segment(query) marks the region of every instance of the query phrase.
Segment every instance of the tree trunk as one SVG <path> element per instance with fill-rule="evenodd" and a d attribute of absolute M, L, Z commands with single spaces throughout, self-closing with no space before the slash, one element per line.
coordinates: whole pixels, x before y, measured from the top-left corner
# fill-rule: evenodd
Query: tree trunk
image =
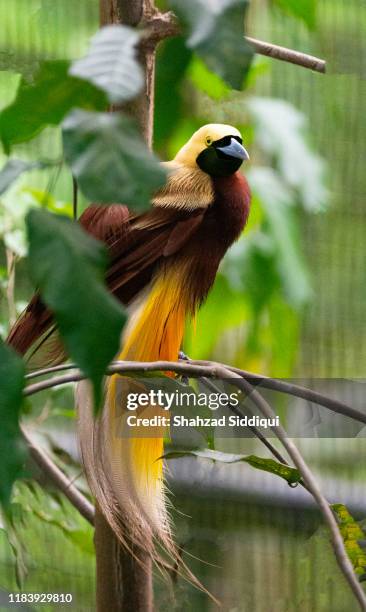
<path fill-rule="evenodd" d="M 150 44 L 147 43 L 140 46 L 139 56 L 140 62 L 145 71 L 146 78 L 145 82 L 145 86 L 139 96 L 130 103 L 124 106 L 124 110 L 136 118 L 147 143 L 150 149 L 152 145 L 153 129 L 154 95 L 155 61 L 155 55 L 156 41 Z M 122 23 L 126 25 L 136 26 L 147 21 L 156 13 L 153 0 L 100 0 L 100 20 L 101 26 L 113 23 Z"/>
<path fill-rule="evenodd" d="M 96 580 L 96 604 L 97 612 L 152 612 L 153 608 L 152 559 L 142 550 L 131 547 L 133 554 L 122 548 L 98 507 L 96 507 L 95 522 Z M 137 120 L 148 145 L 152 146 L 155 47 L 146 45 L 139 50 L 141 64 L 145 68 L 146 79 L 145 88 L 133 102 L 124 107 L 125 111 L 133 115 Z M 152 16 L 154 11 L 153 2 L 149 0 L 100 0 L 100 25 L 123 23 L 127 25 L 135 26 Z M 128 532 L 125 536 L 129 542 Z"/>

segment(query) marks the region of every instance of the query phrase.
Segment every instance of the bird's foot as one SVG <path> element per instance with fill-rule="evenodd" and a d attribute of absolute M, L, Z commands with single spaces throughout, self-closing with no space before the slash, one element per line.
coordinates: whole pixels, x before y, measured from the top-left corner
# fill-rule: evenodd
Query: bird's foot
<path fill-rule="evenodd" d="M 189 357 L 182 351 L 179 351 L 178 356 L 179 360 L 185 361 L 187 362 L 189 361 Z M 188 386 L 189 384 L 189 380 L 188 376 L 184 375 L 181 375 L 180 379 L 183 384 Z"/>

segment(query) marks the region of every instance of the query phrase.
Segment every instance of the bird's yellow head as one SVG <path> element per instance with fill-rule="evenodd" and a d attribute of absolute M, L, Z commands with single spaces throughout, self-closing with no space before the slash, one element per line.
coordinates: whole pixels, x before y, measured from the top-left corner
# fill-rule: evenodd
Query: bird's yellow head
<path fill-rule="evenodd" d="M 185 166 L 192 168 L 199 168 L 206 173 L 213 177 L 226 176 L 233 174 L 238 170 L 243 161 L 249 159 L 249 156 L 242 144 L 242 138 L 240 132 L 232 126 L 223 124 L 207 124 L 196 131 L 190 139 L 180 150 L 175 157 L 175 161 Z"/>

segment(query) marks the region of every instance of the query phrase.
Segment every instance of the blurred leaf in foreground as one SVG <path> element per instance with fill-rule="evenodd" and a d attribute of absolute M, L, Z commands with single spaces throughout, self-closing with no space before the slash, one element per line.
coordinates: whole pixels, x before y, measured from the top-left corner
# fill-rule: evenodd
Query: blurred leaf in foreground
<path fill-rule="evenodd" d="M 187 46 L 198 54 L 205 62 L 210 69 L 221 77 L 235 89 L 240 89 L 250 66 L 254 53 L 252 48 L 246 41 L 244 37 L 244 22 L 245 14 L 248 4 L 248 0 L 226 0 L 222 2 L 218 0 L 171 0 L 170 4 L 179 17 L 187 27 L 188 31 Z"/>
<path fill-rule="evenodd" d="M 112 25 L 103 28 L 92 38 L 90 48 L 86 56 L 74 62 L 69 71 L 69 75 L 89 81 L 107 93 L 110 103 L 120 103 L 135 97 L 142 88 L 144 80 L 142 68 L 137 60 L 137 53 L 136 46 L 140 37 L 139 33 L 134 29 L 121 25 Z"/>
<path fill-rule="evenodd" d="M 271 157 L 277 170 L 289 186 L 293 188 L 305 210 L 313 213 L 324 209 L 328 202 L 328 192 L 325 186 L 325 167 L 324 160 L 309 147 L 307 140 L 307 121 L 305 115 L 285 100 L 257 97 L 248 99 L 248 106 L 255 125 L 256 142 L 265 154 Z"/>
<path fill-rule="evenodd" d="M 273 0 L 274 4 L 280 8 L 286 13 L 300 19 L 304 21 L 308 28 L 314 29 L 316 24 L 316 0 Z"/>
<path fill-rule="evenodd" d="M 165 41 L 158 51 L 156 69 L 155 102 L 154 108 L 155 112 L 154 131 L 154 145 L 158 148 L 166 146 L 166 141 L 177 128 L 177 124 L 184 114 L 185 106 L 183 102 L 182 89 L 183 82 L 187 69 L 190 64 L 192 53 L 185 45 L 183 37 L 175 37 Z"/>
<path fill-rule="evenodd" d="M 121 203 L 129 205 L 135 210 L 140 210 L 149 206 L 151 195 L 165 183 L 166 174 L 156 157 L 148 150 L 132 120 L 125 115 L 108 113 L 94 113 L 83 111 L 74 111 L 65 120 L 63 126 L 63 139 L 65 156 L 82 191 L 89 199 L 102 203 Z"/>
<path fill-rule="evenodd" d="M 214 450 L 207 449 L 203 450 L 181 450 L 171 451 L 164 455 L 164 459 L 173 459 L 186 456 L 191 456 L 203 459 L 208 459 L 215 462 L 231 464 L 232 463 L 245 462 L 257 469 L 274 474 L 284 479 L 290 484 L 294 484 L 300 482 L 301 476 L 298 470 L 269 458 L 263 458 L 253 455 L 241 455 L 226 453 Z"/>
<path fill-rule="evenodd" d="M 6 509 L 9 503 L 12 486 L 14 482 L 21 474 L 26 455 L 25 448 L 19 426 L 19 416 L 23 398 L 23 393 L 25 369 L 22 359 L 9 347 L 0 340 L 0 441 L 1 454 L 0 471 L 0 502 Z"/>
<path fill-rule="evenodd" d="M 42 210 L 30 210 L 26 219 L 29 241 L 29 260 L 30 274 L 44 301 L 54 314 L 61 335 L 68 353 L 92 382 L 94 390 L 95 407 L 99 408 L 101 396 L 101 382 L 107 366 L 119 349 L 120 335 L 125 318 L 121 305 L 113 298 L 104 285 L 103 278 L 107 263 L 107 255 L 104 245 L 85 233 L 80 226 L 66 217 L 52 214 Z"/>
<path fill-rule="evenodd" d="M 48 125 L 58 125 L 70 110 L 75 107 L 97 110 L 105 109 L 107 101 L 104 93 L 93 85 L 83 80 L 73 77 L 68 74 L 70 62 L 61 60 L 43 62 L 32 84 L 27 83 L 24 79 L 20 83 L 15 100 L 0 113 L 0 136 L 5 150 L 8 154 L 12 145 L 30 140 Z"/>
<path fill-rule="evenodd" d="M 3 167 L 0 172 L 0 195 L 4 193 L 11 185 L 22 173 L 38 167 L 40 165 L 36 162 L 27 162 L 20 159 L 10 159 Z"/>
<path fill-rule="evenodd" d="M 306 268 L 299 245 L 297 229 L 294 216 L 296 212 L 291 204 L 291 193 L 271 168 L 257 167 L 252 169 L 249 180 L 253 191 L 259 199 L 265 212 L 265 224 L 268 238 L 273 244 L 273 252 L 274 262 L 281 280 L 287 299 L 297 308 L 303 306 L 311 296 L 311 291 Z"/>
<path fill-rule="evenodd" d="M 61 163 L 57 161 L 39 161 L 33 162 L 21 160 L 22 159 L 13 158 L 8 160 L 0 171 L 0 195 L 1 195 L 10 188 L 15 181 L 24 173 L 36 169 L 48 169 Z"/>

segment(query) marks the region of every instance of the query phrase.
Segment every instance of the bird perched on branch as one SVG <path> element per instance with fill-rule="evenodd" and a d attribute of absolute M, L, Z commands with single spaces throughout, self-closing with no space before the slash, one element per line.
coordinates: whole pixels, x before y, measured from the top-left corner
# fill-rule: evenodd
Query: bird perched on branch
<path fill-rule="evenodd" d="M 165 187 L 155 195 L 150 210 L 140 215 L 134 214 L 120 204 L 105 206 L 92 205 L 80 216 L 80 224 L 90 233 L 106 243 L 111 257 L 106 279 L 110 291 L 124 304 L 128 306 L 129 319 L 124 331 L 118 359 L 143 361 L 176 360 L 181 347 L 186 319 L 193 316 L 206 297 L 214 281 L 219 264 L 229 247 L 241 234 L 249 214 L 250 194 L 246 180 L 238 171 L 243 161 L 248 159 L 239 131 L 230 125 L 210 124 L 200 128 L 180 150 L 173 160 L 164 164 L 168 172 L 168 179 Z M 80 418 L 80 440 L 83 458 L 91 488 L 105 517 L 120 540 L 124 541 L 126 528 L 133 543 L 153 554 L 156 535 L 171 551 L 173 546 L 164 496 L 163 473 L 163 435 L 123 437 L 120 423 L 126 418 L 125 396 L 137 382 L 115 374 L 107 382 L 105 407 L 100 417 L 93 419 L 88 383 L 82 383 L 77 393 Z M 65 358 L 61 344 L 52 340 L 53 316 L 42 303 L 39 297 L 35 296 L 9 335 L 8 342 L 22 354 L 29 353 L 36 344 L 42 357 L 36 365 L 60 362 Z M 139 412 L 140 416 L 151 415 L 160 412 L 157 407 L 150 406 Z M 38 353 L 33 351 L 33 360 Z"/>

